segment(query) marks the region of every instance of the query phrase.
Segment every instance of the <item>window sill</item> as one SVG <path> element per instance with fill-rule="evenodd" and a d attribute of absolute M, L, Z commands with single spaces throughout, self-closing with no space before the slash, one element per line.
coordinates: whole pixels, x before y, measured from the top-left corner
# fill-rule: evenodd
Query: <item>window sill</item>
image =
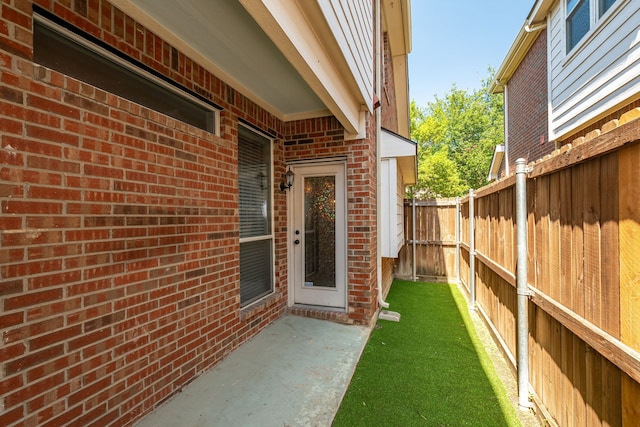
<path fill-rule="evenodd" d="M 240 317 L 241 321 L 245 321 L 252 318 L 266 310 L 282 302 L 282 295 L 279 291 L 275 291 L 245 306 L 240 308 Z M 283 302 L 282 306 L 283 312 L 285 307 Z"/>

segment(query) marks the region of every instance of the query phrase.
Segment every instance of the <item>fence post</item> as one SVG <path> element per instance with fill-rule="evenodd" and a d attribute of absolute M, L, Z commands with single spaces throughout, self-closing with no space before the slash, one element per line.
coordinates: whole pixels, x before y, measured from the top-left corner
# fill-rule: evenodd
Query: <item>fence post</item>
<path fill-rule="evenodd" d="M 412 273 L 413 281 L 416 282 L 417 280 L 417 269 L 416 262 L 417 258 L 416 253 L 417 246 L 416 241 L 416 205 L 415 192 L 412 201 Z"/>
<path fill-rule="evenodd" d="M 528 246 L 527 223 L 527 169 L 525 159 L 519 158 L 516 162 L 516 215 L 517 237 L 517 264 L 516 268 L 517 300 L 517 358 L 519 407 L 524 410 L 531 408 L 528 391 L 529 381 L 528 314 L 528 263 L 527 256 Z"/>
<path fill-rule="evenodd" d="M 456 272 L 457 282 L 459 284 L 461 283 L 460 266 L 460 255 L 461 233 L 461 206 L 460 197 L 456 197 L 456 207 L 455 230 L 456 253 L 455 264 L 455 268 Z"/>
<path fill-rule="evenodd" d="M 476 310 L 476 291 L 475 286 L 476 282 L 475 277 L 475 223 L 474 194 L 473 189 L 469 189 L 469 247 L 470 245 L 469 254 L 469 265 L 470 271 L 469 276 L 470 298 L 470 310 Z"/>

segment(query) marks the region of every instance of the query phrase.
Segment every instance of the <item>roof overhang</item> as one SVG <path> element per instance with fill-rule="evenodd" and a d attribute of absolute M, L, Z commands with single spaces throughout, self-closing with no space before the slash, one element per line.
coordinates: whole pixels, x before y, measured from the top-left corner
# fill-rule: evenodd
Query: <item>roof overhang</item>
<path fill-rule="evenodd" d="M 389 35 L 389 41 L 392 55 L 405 55 L 410 53 L 412 49 L 411 16 L 410 0 L 391 1 L 387 0 L 382 2 L 382 9 L 384 21 L 384 26 Z"/>
<path fill-rule="evenodd" d="M 382 8 L 383 26 L 388 35 L 391 58 L 393 65 L 393 74 L 396 99 L 396 109 L 398 124 L 398 133 L 404 137 L 409 139 L 410 127 L 408 67 L 408 55 L 412 49 L 411 9 L 409 0 L 391 1 L 387 0 L 382 2 Z"/>
<path fill-rule="evenodd" d="M 383 128 L 381 131 L 381 151 L 380 156 L 382 159 L 387 158 L 393 158 L 397 159 L 397 163 L 405 185 L 414 185 L 417 181 L 417 144 L 414 142 L 402 136 Z"/>
<path fill-rule="evenodd" d="M 348 134 L 360 134 L 366 129 L 365 111 L 373 111 L 373 88 L 357 79 L 329 23 L 322 7 L 330 7 L 321 2 L 304 0 L 269 1 L 265 0 L 188 0 L 183 1 L 165 0 L 110 0 L 114 5 L 252 101 L 283 121 L 288 121 L 333 115 L 339 120 Z M 395 0 L 394 3 L 408 4 L 408 0 Z"/>
<path fill-rule="evenodd" d="M 495 79 L 488 90 L 492 93 L 503 93 L 504 87 L 511 78 L 537 38 L 541 30 L 545 28 L 547 16 L 555 0 L 537 0 L 531 10 L 502 63 L 496 72 Z"/>
<path fill-rule="evenodd" d="M 504 144 L 500 144 L 495 147 L 493 156 L 488 176 L 486 181 L 491 181 L 495 180 L 499 178 L 499 171 L 504 158 L 505 152 L 505 148 Z"/>

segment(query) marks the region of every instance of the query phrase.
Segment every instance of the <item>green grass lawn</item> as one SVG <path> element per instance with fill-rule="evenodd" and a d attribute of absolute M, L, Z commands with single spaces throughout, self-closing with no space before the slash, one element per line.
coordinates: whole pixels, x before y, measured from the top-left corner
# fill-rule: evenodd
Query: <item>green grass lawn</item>
<path fill-rule="evenodd" d="M 395 281 L 387 299 L 392 310 L 402 313 L 400 323 L 380 320 L 370 337 L 332 426 L 521 426 L 519 421 L 493 366 L 479 340 L 468 313 L 466 303 L 456 285 Z"/>

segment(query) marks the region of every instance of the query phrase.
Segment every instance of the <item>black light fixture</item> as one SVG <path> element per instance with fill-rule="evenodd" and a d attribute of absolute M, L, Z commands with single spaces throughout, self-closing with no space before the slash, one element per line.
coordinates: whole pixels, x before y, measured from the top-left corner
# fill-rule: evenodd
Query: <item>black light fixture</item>
<path fill-rule="evenodd" d="M 284 190 L 289 189 L 292 187 L 294 180 L 294 174 L 291 170 L 289 165 L 287 172 L 284 175 L 284 177 L 285 181 L 280 183 L 280 187 L 281 191 L 286 191 Z"/>

